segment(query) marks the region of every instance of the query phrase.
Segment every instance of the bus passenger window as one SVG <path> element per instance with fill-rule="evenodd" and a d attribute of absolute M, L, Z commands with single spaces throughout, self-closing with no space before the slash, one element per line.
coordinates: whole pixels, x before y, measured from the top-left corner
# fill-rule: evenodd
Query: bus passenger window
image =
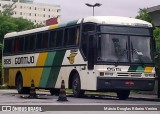
<path fill-rule="evenodd" d="M 70 28 L 68 32 L 69 32 L 69 37 L 67 42 L 69 43 L 67 45 L 76 45 L 76 43 L 79 42 L 77 41 L 79 37 L 79 36 L 77 36 L 77 27 L 74 27 L 74 28 Z M 77 41 L 77 42 L 76 42 Z"/>
<path fill-rule="evenodd" d="M 56 31 L 51 31 L 50 34 L 50 48 L 54 48 L 56 45 Z"/>
<path fill-rule="evenodd" d="M 69 36 L 68 32 L 69 34 L 68 29 L 65 29 L 64 36 L 64 46 L 67 46 L 68 42 L 67 44 Z"/>
<path fill-rule="evenodd" d="M 39 33 L 37 36 L 37 38 L 36 49 L 47 49 L 48 47 L 48 36 L 49 38 L 48 32 L 44 32 L 46 33 Z"/>
<path fill-rule="evenodd" d="M 79 28 L 77 27 L 71 27 L 73 28 L 69 28 L 65 30 L 65 41 L 64 39 L 65 46 L 74 46 L 78 44 L 79 38 Z"/>
<path fill-rule="evenodd" d="M 63 30 L 58 30 L 57 32 L 56 43 L 56 47 L 61 47 L 63 43 Z"/>
<path fill-rule="evenodd" d="M 19 38 L 16 38 L 14 44 L 14 53 L 17 53 L 19 51 L 20 45 Z"/>
<path fill-rule="evenodd" d="M 5 54 L 11 54 L 13 50 L 14 40 L 15 39 L 5 39 L 4 43 L 4 47 L 3 52 Z"/>
<path fill-rule="evenodd" d="M 24 48 L 24 37 L 20 37 L 19 40 L 20 45 L 19 46 L 19 52 L 22 52 Z"/>
<path fill-rule="evenodd" d="M 42 48 L 44 49 L 48 48 L 48 42 L 49 36 L 48 32 L 44 32 L 46 33 L 43 33 L 43 35 Z"/>
<path fill-rule="evenodd" d="M 33 34 L 31 35 L 29 35 L 25 37 L 25 51 L 30 51 L 34 50 L 35 46 L 35 40 L 36 36 Z"/>

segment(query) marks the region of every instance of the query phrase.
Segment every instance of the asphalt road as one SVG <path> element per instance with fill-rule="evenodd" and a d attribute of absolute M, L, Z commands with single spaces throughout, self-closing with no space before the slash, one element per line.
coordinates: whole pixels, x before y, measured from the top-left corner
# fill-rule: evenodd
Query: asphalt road
<path fill-rule="evenodd" d="M 58 97 L 59 96 L 54 96 L 49 94 L 51 93 L 44 91 L 36 91 L 38 98 L 36 99 L 27 99 L 28 95 L 23 95 L 17 94 L 17 91 L 13 89 L 11 90 L 0 90 L 0 105 L 10 106 L 11 105 L 25 105 L 29 106 L 33 105 L 36 106 L 42 105 L 46 106 L 47 104 L 48 108 L 50 105 L 73 105 L 73 109 L 74 107 L 74 105 L 81 105 L 79 106 L 86 105 L 95 105 L 93 106 L 104 105 L 108 106 L 117 105 L 125 105 L 129 106 L 131 105 L 135 106 L 140 105 L 160 105 L 160 99 L 156 99 L 158 98 L 154 95 L 149 95 L 135 94 L 131 94 L 128 100 L 118 100 L 114 94 L 110 95 L 110 94 L 101 95 L 95 94 L 97 95 L 88 94 L 86 95 L 82 98 L 75 98 L 71 95 L 67 95 L 67 100 L 69 100 L 65 102 L 61 102 L 57 101 Z M 77 112 L 71 111 L 72 112 L 67 111 L 66 112 L 64 108 L 64 111 L 60 111 L 56 112 L 57 111 L 51 112 L 53 111 L 41 112 L 42 113 L 48 113 L 69 114 L 67 113 L 81 114 L 85 112 L 85 114 L 89 114 L 92 112 L 88 111 L 81 111 Z M 107 111 L 107 113 L 116 114 L 116 111 L 113 111 L 114 109 L 110 111 Z M 119 114 L 129 113 L 128 112 L 128 111 L 118 111 Z M 145 110 L 145 114 L 150 114 L 153 112 L 151 111 L 146 111 Z M 102 114 L 106 114 L 106 111 L 100 111 L 98 113 Z M 137 114 L 139 114 L 144 113 L 143 111 L 136 111 Z M 158 111 L 153 111 L 154 114 L 160 114 L 160 112 Z M 97 112 L 97 111 L 93 111 L 92 114 L 97 114 Z M 129 111 L 130 114 L 134 113 L 134 111 Z M 29 112 L 30 113 L 34 113 L 35 114 L 39 112 Z M 4 112 L 6 113 L 10 113 L 12 114 L 13 112 Z M 14 113 L 16 113 L 17 114 L 22 112 L 14 112 Z M 24 113 L 28 113 L 28 112 L 24 112 Z M 1 111 L 0 113 L 2 113 Z"/>

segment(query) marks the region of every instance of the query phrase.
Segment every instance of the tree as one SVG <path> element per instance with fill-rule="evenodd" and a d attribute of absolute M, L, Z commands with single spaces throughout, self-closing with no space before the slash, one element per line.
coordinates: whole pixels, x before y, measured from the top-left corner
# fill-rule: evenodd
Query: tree
<path fill-rule="evenodd" d="M 25 19 L 19 18 L 14 18 L 6 16 L 2 16 L 1 14 L 0 19 L 1 20 L 0 27 L 0 42 L 1 44 L 5 34 L 11 32 L 17 32 L 26 30 L 35 28 L 34 23 L 31 22 Z"/>
<path fill-rule="evenodd" d="M 160 49 L 160 28 L 159 27 L 155 27 L 153 23 L 152 19 L 148 13 L 147 14 L 147 9 L 146 8 L 142 8 L 144 9 L 140 9 L 138 12 L 138 15 L 135 17 L 138 19 L 144 20 L 148 22 L 152 23 L 154 31 L 153 30 L 153 35 L 155 39 L 156 43 L 156 51 L 158 51 L 159 53 Z"/>
<path fill-rule="evenodd" d="M 147 14 L 147 9 L 145 8 L 141 9 L 141 7 L 138 12 L 138 15 L 135 17 L 138 19 L 144 20 L 148 22 L 152 23 L 152 19 L 148 13 Z"/>
<path fill-rule="evenodd" d="M 3 10 L 2 12 L 3 16 L 12 16 L 14 13 L 14 9 L 15 9 L 14 5 L 16 2 L 11 3 L 13 4 L 4 4 L 6 5 L 2 6 Z"/>

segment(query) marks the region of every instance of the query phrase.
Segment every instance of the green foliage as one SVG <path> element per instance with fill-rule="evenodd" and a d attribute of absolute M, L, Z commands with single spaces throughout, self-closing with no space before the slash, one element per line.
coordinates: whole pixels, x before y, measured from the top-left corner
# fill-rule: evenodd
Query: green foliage
<path fill-rule="evenodd" d="M 4 4 L 6 5 L 2 6 L 3 10 L 2 12 L 3 16 L 10 16 L 14 14 L 14 11 L 15 7 L 13 7 L 16 2 L 11 3 L 13 4 Z"/>
<path fill-rule="evenodd" d="M 148 22 L 152 23 L 153 27 L 154 26 L 153 23 L 152 19 L 148 13 L 147 14 L 147 9 L 145 8 L 141 9 L 140 9 L 137 16 L 135 17 L 138 19 L 144 20 Z M 156 45 L 156 50 L 157 52 L 156 53 L 160 51 L 160 28 L 156 27 L 154 27 L 154 28 L 153 35 L 155 39 Z"/>
<path fill-rule="evenodd" d="M 1 50 L 0 55 L 0 86 L 2 83 L 2 58 L 1 60 L 2 54 L 2 50 L 1 52 L 2 48 L 2 44 L 0 44 L 0 52 Z"/>
<path fill-rule="evenodd" d="M 35 27 L 34 23 L 31 22 L 25 19 L 20 18 L 16 18 L 5 16 L 0 15 L 0 21 L 1 19 L 0 28 L 0 43 L 2 43 L 3 39 L 5 34 L 11 32 L 17 32 L 26 30 L 35 28 Z"/>
<path fill-rule="evenodd" d="M 160 28 L 159 27 L 155 27 L 154 29 L 154 33 L 153 33 L 156 43 L 156 51 L 159 52 L 160 52 Z"/>
<path fill-rule="evenodd" d="M 141 7 L 138 12 L 138 15 L 135 17 L 138 19 L 144 20 L 148 22 L 152 23 L 152 19 L 148 13 L 147 14 L 147 9 L 145 8 L 141 9 Z"/>

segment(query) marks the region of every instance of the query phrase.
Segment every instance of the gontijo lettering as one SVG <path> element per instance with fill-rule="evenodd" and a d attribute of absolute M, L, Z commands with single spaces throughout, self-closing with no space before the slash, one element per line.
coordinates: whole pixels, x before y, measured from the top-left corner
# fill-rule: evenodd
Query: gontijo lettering
<path fill-rule="evenodd" d="M 15 60 L 15 64 L 33 64 L 34 62 L 34 56 L 29 56 L 31 57 L 16 57 Z"/>

